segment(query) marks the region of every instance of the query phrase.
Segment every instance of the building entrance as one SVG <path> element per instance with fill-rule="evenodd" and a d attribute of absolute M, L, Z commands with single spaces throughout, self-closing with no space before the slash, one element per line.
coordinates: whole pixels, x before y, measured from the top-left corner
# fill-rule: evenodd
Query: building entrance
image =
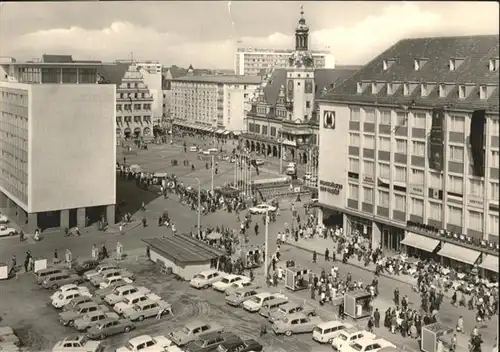
<path fill-rule="evenodd" d="M 387 250 L 396 252 L 400 251 L 401 247 L 400 243 L 404 238 L 404 230 L 398 228 L 382 225 L 382 248 Z"/>

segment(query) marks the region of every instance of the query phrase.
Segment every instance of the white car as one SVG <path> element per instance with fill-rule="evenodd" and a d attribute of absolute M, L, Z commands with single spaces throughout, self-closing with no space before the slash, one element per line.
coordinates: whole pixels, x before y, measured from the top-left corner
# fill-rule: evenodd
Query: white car
<path fill-rule="evenodd" d="M 384 339 L 372 339 L 368 337 L 366 338 L 362 338 L 355 341 L 348 345 L 344 345 L 341 350 L 343 352 L 366 352 L 364 351 L 376 352 L 385 347 L 396 347 L 395 345 L 388 341 Z"/>
<path fill-rule="evenodd" d="M 5 224 L 9 222 L 9 221 L 8 217 L 2 214 L 0 214 L 0 223 Z"/>
<path fill-rule="evenodd" d="M 252 214 L 264 214 L 267 212 L 274 212 L 277 210 L 276 207 L 266 204 L 261 204 L 254 207 L 252 207 L 249 209 L 249 213 Z"/>
<path fill-rule="evenodd" d="M 277 298 L 288 299 L 288 297 L 280 293 L 279 293 L 262 292 L 243 302 L 243 308 L 248 311 L 253 313 L 259 311 L 263 304 L 268 301 Z"/>
<path fill-rule="evenodd" d="M 96 267 L 96 269 L 88 271 L 84 273 L 84 279 L 87 280 L 91 280 L 94 276 L 101 275 L 111 270 L 117 270 L 118 268 L 116 265 L 112 264 L 101 264 Z"/>
<path fill-rule="evenodd" d="M 376 335 L 367 331 L 359 331 L 356 329 L 347 329 L 342 331 L 332 340 L 332 349 L 335 351 L 341 351 L 342 347 L 350 344 L 355 341 L 360 339 L 367 338 L 375 339 Z"/>
<path fill-rule="evenodd" d="M 191 146 L 189 149 L 190 152 L 197 152 L 198 150 L 199 149 L 195 146 Z"/>
<path fill-rule="evenodd" d="M 231 284 L 232 284 L 236 282 L 243 281 L 251 282 L 250 278 L 240 275 L 228 275 L 224 277 L 221 280 L 216 282 L 212 285 L 213 289 L 219 292 L 225 292 L 227 288 L 231 286 Z"/>
<path fill-rule="evenodd" d="M 242 280 L 232 283 L 229 287 L 227 287 L 225 291 L 225 295 L 228 296 L 234 294 L 236 290 L 240 289 L 241 288 L 245 288 L 253 286 L 255 286 L 255 288 L 259 288 L 258 286 L 254 285 L 254 283 L 250 281 Z"/>
<path fill-rule="evenodd" d="M 89 297 L 93 296 L 87 291 L 88 292 L 82 291 L 84 292 L 74 291 L 70 290 L 63 293 L 61 293 L 57 296 L 51 301 L 53 307 L 57 308 L 58 309 L 62 308 L 66 305 L 68 304 L 75 298 L 83 296 Z"/>
<path fill-rule="evenodd" d="M 17 230 L 15 228 L 9 227 L 2 225 L 0 225 L 0 237 L 2 237 L 13 236 L 17 234 Z"/>
<path fill-rule="evenodd" d="M 114 289 L 112 292 L 104 297 L 104 300 L 108 305 L 113 306 L 120 302 L 125 298 L 131 295 L 139 293 L 144 294 L 149 294 L 151 291 L 145 287 L 141 286 L 142 287 L 135 287 L 132 285 L 125 285 Z"/>
<path fill-rule="evenodd" d="M 55 292 L 50 296 L 51 301 L 57 297 L 62 293 L 69 291 L 74 291 L 82 293 L 85 292 L 89 294 L 91 294 L 90 293 L 88 288 L 84 286 L 80 286 L 73 284 L 67 284 L 62 286 Z"/>
<path fill-rule="evenodd" d="M 129 278 L 120 276 L 114 276 L 107 278 L 102 282 L 99 283 L 99 289 L 104 289 L 112 285 L 117 282 L 122 280 L 128 283 L 132 283 L 134 281 Z"/>
<path fill-rule="evenodd" d="M 98 341 L 93 341 L 82 335 L 80 336 L 72 336 L 65 339 L 56 343 L 51 352 L 104 352 L 105 347 Z"/>
<path fill-rule="evenodd" d="M 172 345 L 172 341 L 164 336 L 163 335 L 152 337 L 148 335 L 143 335 L 132 338 L 128 341 L 126 345 L 121 347 L 116 350 L 116 352 L 134 352 L 138 351 L 143 352 L 163 352 Z"/>
<path fill-rule="evenodd" d="M 222 273 L 216 270 L 206 270 L 208 271 L 203 271 L 196 275 L 194 278 L 190 280 L 190 286 L 199 289 L 203 288 L 204 289 L 208 288 L 208 287 L 212 286 L 212 284 L 222 279 L 223 275 Z"/>
<path fill-rule="evenodd" d="M 126 310 L 132 308 L 134 305 L 147 300 L 158 301 L 162 298 L 153 293 L 147 294 L 142 293 L 138 292 L 138 293 L 133 294 L 123 298 L 123 300 L 113 306 L 113 309 L 116 313 L 121 314 Z"/>

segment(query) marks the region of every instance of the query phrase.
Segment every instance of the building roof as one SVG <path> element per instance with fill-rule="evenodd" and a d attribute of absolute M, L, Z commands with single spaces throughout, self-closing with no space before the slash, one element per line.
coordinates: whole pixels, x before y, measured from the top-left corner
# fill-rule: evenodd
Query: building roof
<path fill-rule="evenodd" d="M 263 52 L 267 53 L 286 54 L 290 54 L 296 51 L 293 49 L 275 49 L 255 48 L 237 48 L 237 52 L 250 53 L 256 52 L 260 53 Z M 330 54 L 330 51 L 314 50 L 309 51 L 313 54 Z"/>
<path fill-rule="evenodd" d="M 184 264 L 203 262 L 223 256 L 225 253 L 203 242 L 197 240 L 186 234 L 178 234 L 180 235 L 167 236 L 160 238 L 143 239 L 144 242 L 150 246 L 150 248 L 173 259 L 178 262 Z"/>
<path fill-rule="evenodd" d="M 63 55 L 47 54 L 43 54 L 42 57 L 42 62 L 47 63 L 74 63 L 73 59 L 71 55 Z"/>
<path fill-rule="evenodd" d="M 100 75 L 107 81 L 111 84 L 116 84 L 117 86 L 121 84 L 122 80 L 130 65 L 129 63 L 115 63 L 111 65 L 103 65 L 98 68 L 98 74 Z"/>
<path fill-rule="evenodd" d="M 499 35 L 484 35 L 482 36 L 447 37 L 405 39 L 398 42 L 383 52 L 345 81 L 327 93 L 321 100 L 340 101 L 351 101 L 371 103 L 401 104 L 407 101 L 416 105 L 435 106 L 451 106 L 461 108 L 480 108 L 495 107 L 498 112 L 498 92 L 499 70 L 490 71 L 489 66 L 490 59 L 498 60 L 499 52 Z M 446 98 L 440 98 L 437 92 L 439 84 L 456 84 L 488 85 L 497 86 L 487 100 L 479 100 L 478 86 L 472 90 L 466 99 L 459 99 L 456 89 L 451 89 Z M 370 88 L 365 89 L 362 93 L 357 94 L 357 86 L 359 82 L 373 82 L 388 83 L 395 82 L 416 84 L 418 88 L 413 90 L 410 95 L 404 97 L 402 84 L 392 95 L 387 95 L 387 90 L 382 90 L 373 95 Z M 427 83 L 432 91 L 426 96 L 421 96 L 420 83 Z M 450 60 L 456 60 L 456 70 L 450 70 Z M 415 60 L 420 61 L 420 68 L 415 70 Z M 384 62 L 391 65 L 384 71 Z"/>
<path fill-rule="evenodd" d="M 174 81 L 183 82 L 181 81 L 190 82 L 210 83 L 225 84 L 261 84 L 261 76 L 248 76 L 226 75 L 202 75 L 204 76 L 196 75 L 191 76 L 185 76 L 174 79 Z"/>

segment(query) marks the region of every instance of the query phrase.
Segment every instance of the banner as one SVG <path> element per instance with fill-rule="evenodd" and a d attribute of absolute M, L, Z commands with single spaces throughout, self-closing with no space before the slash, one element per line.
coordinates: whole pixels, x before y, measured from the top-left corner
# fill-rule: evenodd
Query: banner
<path fill-rule="evenodd" d="M 437 108 L 432 110 L 432 125 L 430 133 L 429 144 L 429 151 L 428 155 L 429 167 L 437 171 L 443 171 L 444 153 L 444 112 L 442 108 Z"/>
<path fill-rule="evenodd" d="M 484 177 L 485 171 L 484 131 L 486 118 L 485 113 L 486 115 L 486 110 L 475 110 L 472 115 L 471 119 L 470 134 L 470 138 L 471 152 L 473 164 L 473 176 Z"/>

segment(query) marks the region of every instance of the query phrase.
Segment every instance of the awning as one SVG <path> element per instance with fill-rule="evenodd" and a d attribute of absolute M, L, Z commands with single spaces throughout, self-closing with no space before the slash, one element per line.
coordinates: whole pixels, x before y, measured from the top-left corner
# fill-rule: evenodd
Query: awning
<path fill-rule="evenodd" d="M 226 131 L 223 129 L 218 129 L 214 132 L 217 134 L 222 134 Z"/>
<path fill-rule="evenodd" d="M 241 135 L 242 132 L 240 131 L 234 131 L 232 132 L 234 136 L 237 136 Z"/>
<path fill-rule="evenodd" d="M 232 132 L 228 130 L 225 130 L 223 133 L 223 135 L 227 135 Z"/>
<path fill-rule="evenodd" d="M 423 250 L 427 252 L 432 253 L 436 248 L 439 244 L 440 240 L 433 239 L 408 231 L 406 231 L 405 237 L 400 243 L 411 247 Z"/>
<path fill-rule="evenodd" d="M 441 249 L 438 253 L 438 255 L 449 258 L 454 260 L 472 265 L 474 265 L 480 256 L 480 252 L 467 248 L 456 245 L 449 243 L 444 243 Z"/>
<path fill-rule="evenodd" d="M 499 273 L 499 259 L 497 256 L 491 255 L 483 255 L 485 256 L 482 262 L 479 266 L 481 268 L 492 271 L 493 272 Z"/>

